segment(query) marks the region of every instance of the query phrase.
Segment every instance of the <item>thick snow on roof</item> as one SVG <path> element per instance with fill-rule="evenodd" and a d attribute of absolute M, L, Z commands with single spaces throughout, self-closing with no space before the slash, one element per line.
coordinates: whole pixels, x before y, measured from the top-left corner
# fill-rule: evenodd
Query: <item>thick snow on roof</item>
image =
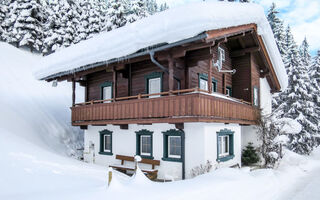
<path fill-rule="evenodd" d="M 141 49 L 149 47 L 158 44 L 168 43 L 168 44 L 193 37 L 205 31 L 254 23 L 257 24 L 258 32 L 262 37 L 267 49 L 279 80 L 282 88 L 287 87 L 287 75 L 274 39 L 272 31 L 265 16 L 263 8 L 256 4 L 248 3 L 208 2 L 199 2 L 186 5 L 164 11 L 121 28 L 108 32 L 104 32 L 90 39 L 64 49 L 43 58 L 40 63 L 39 69 L 35 74 L 36 79 L 43 79 L 52 75 L 64 72 L 73 72 L 74 70 L 87 65 L 119 58 L 136 52 Z"/>

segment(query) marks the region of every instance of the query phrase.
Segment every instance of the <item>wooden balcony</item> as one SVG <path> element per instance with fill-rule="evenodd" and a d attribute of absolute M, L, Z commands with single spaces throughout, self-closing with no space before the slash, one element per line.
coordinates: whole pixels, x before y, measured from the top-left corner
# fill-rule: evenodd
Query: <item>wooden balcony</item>
<path fill-rule="evenodd" d="M 213 94 L 205 93 L 208 91 L 201 91 L 198 89 L 190 89 L 184 90 L 161 93 L 162 97 L 150 98 L 146 98 L 153 95 L 140 95 L 101 101 L 93 101 L 74 105 L 72 108 L 72 125 L 76 126 L 95 125 L 118 124 L 116 125 L 127 124 L 139 124 L 162 123 L 206 122 L 211 122 L 232 123 L 245 124 L 249 125 L 256 124 L 258 113 L 257 109 L 245 102 L 239 100 Z M 152 94 L 156 95 L 160 94 Z"/>

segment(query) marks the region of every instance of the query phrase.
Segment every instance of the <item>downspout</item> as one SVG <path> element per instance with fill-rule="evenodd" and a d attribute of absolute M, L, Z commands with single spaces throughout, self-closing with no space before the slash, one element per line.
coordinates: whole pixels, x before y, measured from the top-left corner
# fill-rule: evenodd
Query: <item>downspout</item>
<path fill-rule="evenodd" d="M 154 57 L 154 51 L 150 51 L 150 58 L 152 62 L 153 63 L 157 66 L 162 70 L 168 74 L 169 74 L 169 73 L 168 69 L 167 69 L 158 62 Z M 181 88 L 180 84 L 181 80 L 175 76 L 173 74 L 174 79 L 177 81 L 178 85 L 178 90 L 182 89 Z"/>
<path fill-rule="evenodd" d="M 185 178 L 185 133 L 182 129 L 181 131 L 182 133 L 181 137 L 182 147 L 182 180 L 186 179 Z"/>

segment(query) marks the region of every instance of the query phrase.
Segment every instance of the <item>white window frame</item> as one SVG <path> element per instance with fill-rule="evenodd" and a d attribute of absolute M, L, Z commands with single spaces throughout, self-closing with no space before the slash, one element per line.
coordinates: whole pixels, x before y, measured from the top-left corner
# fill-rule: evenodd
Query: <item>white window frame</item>
<path fill-rule="evenodd" d="M 225 61 L 225 50 L 223 48 L 219 47 L 218 46 L 218 50 L 219 54 L 222 54 L 222 61 Z M 219 55 L 218 54 L 218 56 L 219 56 Z"/>
<path fill-rule="evenodd" d="M 110 88 L 110 99 L 112 99 L 112 94 L 113 96 L 112 92 L 112 88 L 113 90 L 112 86 L 106 86 L 102 88 L 102 99 L 105 100 L 108 98 L 105 98 L 105 88 Z M 110 103 L 111 101 L 112 100 L 108 101 L 104 101 L 104 103 Z"/>
<path fill-rule="evenodd" d="M 231 96 L 231 88 L 226 87 L 226 94 L 227 96 Z"/>
<path fill-rule="evenodd" d="M 170 138 L 180 138 L 180 142 L 181 140 L 181 136 L 168 136 L 168 157 L 171 158 L 179 158 L 180 160 L 181 156 L 182 155 L 174 155 L 170 154 Z M 181 144 L 180 143 L 180 148 L 182 148 Z M 182 153 L 182 151 L 179 152 Z"/>
<path fill-rule="evenodd" d="M 148 94 L 153 94 L 155 93 L 151 93 L 150 90 L 151 86 L 150 81 L 155 80 L 159 80 L 159 93 L 161 93 L 161 77 L 156 77 L 158 78 L 149 78 L 148 81 Z M 154 96 L 149 96 L 149 98 L 156 98 L 161 96 L 159 95 L 152 95 Z M 157 91 L 156 93 L 158 93 Z"/>
<path fill-rule="evenodd" d="M 111 152 L 112 144 L 111 138 L 112 140 L 112 138 L 110 134 L 105 134 L 104 136 L 103 134 L 104 140 L 103 146 L 104 144 L 103 148 L 104 152 Z M 110 149 L 106 149 L 107 139 L 105 138 L 109 137 L 110 139 Z"/>
<path fill-rule="evenodd" d="M 152 140 L 151 137 L 153 136 L 149 135 L 140 135 L 140 155 L 147 156 L 151 156 L 152 149 L 152 145 L 151 142 L 152 144 Z M 149 137 L 151 141 L 150 146 L 151 144 L 151 148 L 150 151 L 151 149 L 150 153 L 148 153 L 142 152 L 142 148 L 143 144 L 142 143 L 142 139 L 143 137 L 147 137 L 145 138 Z"/>
<path fill-rule="evenodd" d="M 230 155 L 230 136 L 228 135 L 222 135 L 224 136 L 219 136 L 218 141 L 218 142 L 219 148 L 218 146 L 219 152 L 219 157 L 225 157 Z M 221 152 L 225 150 L 226 146 L 227 144 L 227 148 L 228 147 L 226 152 Z M 224 138 L 227 138 L 226 144 Z M 219 138 L 221 142 L 219 144 Z M 221 148 L 220 150 L 220 146 L 221 144 Z"/>
<path fill-rule="evenodd" d="M 200 83 L 199 88 L 203 90 L 208 90 L 208 81 L 202 78 L 200 78 Z M 201 84 L 202 86 L 201 81 L 205 82 L 205 88 L 201 88 Z"/>

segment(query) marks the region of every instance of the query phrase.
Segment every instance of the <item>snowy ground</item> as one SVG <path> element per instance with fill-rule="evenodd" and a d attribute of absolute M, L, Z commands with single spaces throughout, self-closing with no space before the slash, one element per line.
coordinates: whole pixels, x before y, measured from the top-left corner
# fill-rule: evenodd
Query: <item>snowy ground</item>
<path fill-rule="evenodd" d="M 80 134 L 68 125 L 70 114 L 68 108 L 70 101 L 70 88 L 64 85 L 54 88 L 42 82 L 35 81 L 32 77 L 30 69 L 36 59 L 5 44 L 0 43 L 0 54 L 2 77 L 0 81 L 0 110 L 0 200 L 37 200 L 50 199 L 59 200 L 64 199 L 68 200 L 101 199 L 145 199 L 151 197 L 155 199 L 181 199 L 185 200 L 204 199 L 216 200 L 223 199 L 251 200 L 260 199 L 267 200 L 306 199 L 311 200 L 320 198 L 320 193 L 317 187 L 320 182 L 320 149 L 318 149 L 309 157 L 299 156 L 287 150 L 282 163 L 277 170 L 262 169 L 250 172 L 249 168 L 235 169 L 227 168 L 219 169 L 207 174 L 189 180 L 166 183 L 151 182 L 140 173 L 133 178 L 115 172 L 111 186 L 107 188 L 107 167 L 84 163 L 65 156 L 81 143 L 76 134 Z"/>

